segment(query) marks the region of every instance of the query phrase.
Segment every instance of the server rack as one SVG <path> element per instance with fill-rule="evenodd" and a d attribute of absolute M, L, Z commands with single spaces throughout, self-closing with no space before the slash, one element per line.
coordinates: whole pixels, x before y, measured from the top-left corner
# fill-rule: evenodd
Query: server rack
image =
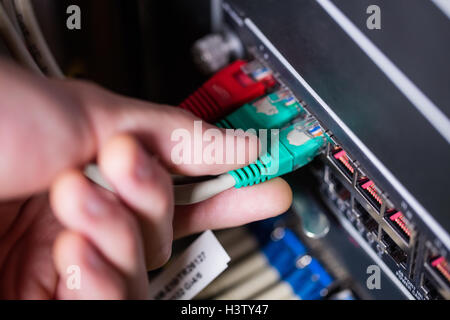
<path fill-rule="evenodd" d="M 432 299 L 449 298 L 450 284 L 445 271 L 439 263 L 447 262 L 450 245 L 448 209 L 450 205 L 448 196 L 450 164 L 448 104 L 450 67 L 446 54 L 450 48 L 450 24 L 444 11 L 431 2 L 405 2 L 399 1 L 379 4 L 384 13 L 382 29 L 375 31 L 367 29 L 365 10 L 371 3 L 364 1 L 239 1 L 227 0 L 223 5 L 226 26 L 240 38 L 248 55 L 261 61 L 274 71 L 279 81 L 290 88 L 322 125 L 333 140 L 326 153 L 315 166 L 314 172 L 325 204 L 341 226 L 360 246 L 355 252 L 362 249 L 381 268 L 388 279 L 391 294 L 413 299 Z M 290 176 L 290 181 L 294 188 L 301 182 Z M 364 284 L 366 273 L 358 276 L 360 284 Z M 417 25 L 418 14 L 425 23 Z M 348 250 L 347 246 L 335 250 Z"/>

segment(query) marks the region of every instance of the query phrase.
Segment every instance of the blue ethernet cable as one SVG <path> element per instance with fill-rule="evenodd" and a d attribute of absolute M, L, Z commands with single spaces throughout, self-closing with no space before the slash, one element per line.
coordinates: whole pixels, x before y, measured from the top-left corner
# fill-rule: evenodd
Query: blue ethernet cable
<path fill-rule="evenodd" d="M 270 232 L 261 234 L 259 245 L 260 249 L 240 261 L 231 268 L 225 272 L 201 293 L 202 298 L 214 297 L 223 292 L 226 294 L 221 298 L 226 298 L 230 296 L 234 298 L 241 295 L 242 298 L 253 290 L 257 290 L 257 286 L 264 285 L 264 281 L 271 283 L 280 279 L 293 271 L 296 267 L 296 258 L 306 253 L 305 248 L 296 238 L 292 231 L 286 230 L 282 238 L 275 240 L 270 237 Z M 248 287 L 247 280 L 251 280 L 255 276 L 259 279 L 257 285 Z M 228 289 L 237 286 L 237 290 L 233 292 L 224 292 Z M 244 287 L 239 286 L 245 282 Z"/>
<path fill-rule="evenodd" d="M 271 288 L 256 298 L 259 299 L 290 299 L 313 300 L 317 300 L 322 299 L 328 287 L 332 284 L 333 280 L 329 274 L 325 271 L 318 261 L 312 258 L 309 264 L 303 268 L 297 269 L 281 279 L 281 281 Z"/>
<path fill-rule="evenodd" d="M 258 299 L 291 298 L 310 300 L 321 299 L 325 290 L 331 285 L 333 279 L 316 259 L 308 256 L 306 249 L 294 232 L 288 229 L 283 229 L 282 247 L 276 247 L 271 235 L 281 217 L 276 217 L 252 223 L 249 227 L 264 248 L 263 250 L 270 261 L 280 272 L 282 276 L 281 282 L 258 297 Z M 283 265 L 287 264 L 280 258 L 274 259 L 276 250 L 283 250 L 292 253 L 291 258 L 295 256 L 294 260 L 297 261 L 304 257 L 306 258 L 302 265 L 295 265 L 295 268 L 291 268 L 286 269 Z M 292 261 L 288 264 L 292 267 Z M 283 291 L 285 295 L 283 298 Z"/>
<path fill-rule="evenodd" d="M 262 299 L 290 299 L 317 300 L 323 298 L 327 288 L 332 284 L 333 279 L 316 259 L 310 257 L 307 252 L 305 247 L 293 231 L 285 228 L 283 237 L 278 240 L 271 239 L 269 234 L 265 233 L 265 237 L 272 240 L 264 241 L 265 245 L 261 249 L 261 253 L 267 261 L 265 265 L 254 271 L 253 273 L 235 280 L 232 284 L 228 283 L 231 289 L 229 289 L 217 297 L 217 299 L 247 299 L 251 298 Z M 299 264 L 298 260 L 304 257 L 308 257 L 303 264 Z M 237 265 L 233 268 L 245 267 Z M 245 265 L 245 261 L 241 262 Z"/>
<path fill-rule="evenodd" d="M 294 233 L 290 230 L 285 230 L 283 237 L 280 239 L 272 239 L 266 242 L 258 255 L 264 257 L 265 265 L 260 267 L 251 274 L 235 280 L 233 284 L 227 283 L 235 286 L 215 298 L 220 299 L 247 299 L 253 296 L 259 292 L 276 283 L 293 272 L 296 268 L 297 258 L 306 254 L 306 249 Z M 243 265 L 234 268 L 246 268 L 246 261 L 242 261 Z"/>
<path fill-rule="evenodd" d="M 331 277 L 322 267 L 316 259 L 312 259 L 311 263 L 306 267 L 303 270 L 307 271 L 309 276 L 306 280 L 299 281 L 293 277 L 287 277 L 286 280 L 292 287 L 294 292 L 300 299 L 305 300 L 314 300 L 321 299 L 323 294 L 323 290 L 330 286 L 333 281 Z"/>
<path fill-rule="evenodd" d="M 281 276 L 285 276 L 290 272 L 295 269 L 295 262 L 298 257 L 306 253 L 306 249 L 296 236 L 291 230 L 285 229 L 284 234 L 282 238 L 278 240 L 270 240 L 262 249 L 269 262 L 278 272 Z"/>
<path fill-rule="evenodd" d="M 280 275 L 279 282 L 255 297 L 253 298 L 266 300 L 279 299 L 290 299 L 317 300 L 323 298 L 325 291 L 332 283 L 333 279 L 316 259 L 312 258 L 307 254 L 306 249 L 295 234 L 291 230 L 286 230 L 282 247 L 276 247 L 266 248 L 265 252 L 272 266 Z M 301 257 L 307 257 L 306 262 L 302 265 L 295 264 L 295 268 L 292 268 L 293 262 L 297 262 Z M 286 251 L 285 255 L 286 257 L 291 253 L 290 257 L 285 260 L 282 254 L 272 252 L 275 250 L 281 250 Z"/>

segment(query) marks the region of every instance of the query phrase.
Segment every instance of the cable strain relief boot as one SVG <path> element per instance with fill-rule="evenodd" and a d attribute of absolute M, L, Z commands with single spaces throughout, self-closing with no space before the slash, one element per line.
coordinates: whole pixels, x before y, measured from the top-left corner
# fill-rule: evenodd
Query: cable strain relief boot
<path fill-rule="evenodd" d="M 180 107 L 191 112 L 198 117 L 210 123 L 216 122 L 246 103 L 264 95 L 269 89 L 277 84 L 270 70 L 264 66 L 254 61 L 249 63 L 242 60 L 238 60 L 219 71 L 196 91 L 180 104 Z"/>
<path fill-rule="evenodd" d="M 268 170 L 264 164 L 258 159 L 256 162 L 245 167 L 229 172 L 230 175 L 235 179 L 236 183 L 235 188 L 239 188 L 244 187 L 251 186 L 271 179 L 271 176 L 267 174 Z"/>

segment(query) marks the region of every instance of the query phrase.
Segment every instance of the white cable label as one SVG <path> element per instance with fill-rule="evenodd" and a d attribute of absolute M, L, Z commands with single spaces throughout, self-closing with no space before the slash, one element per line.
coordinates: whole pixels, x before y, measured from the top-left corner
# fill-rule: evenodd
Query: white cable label
<path fill-rule="evenodd" d="M 227 268 L 230 258 L 211 230 L 208 230 L 195 240 L 183 253 L 149 284 L 149 298 L 157 300 L 189 300 L 193 298 Z"/>

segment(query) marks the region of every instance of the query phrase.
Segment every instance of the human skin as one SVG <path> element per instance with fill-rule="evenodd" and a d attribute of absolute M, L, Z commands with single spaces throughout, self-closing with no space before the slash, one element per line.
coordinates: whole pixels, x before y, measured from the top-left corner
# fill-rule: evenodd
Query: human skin
<path fill-rule="evenodd" d="M 278 178 L 259 185 L 238 190 L 232 189 L 201 203 L 178 207 L 174 206 L 171 173 L 193 176 L 215 175 L 243 166 L 230 164 L 222 165 L 174 164 L 171 160 L 171 150 L 174 144 L 169 137 L 174 129 L 184 128 L 193 132 L 195 117 L 182 110 L 119 96 L 90 83 L 70 80 L 51 80 L 30 74 L 12 64 L 0 60 L 0 299 L 145 299 L 147 295 L 147 271 L 162 266 L 170 257 L 173 240 L 202 230 L 226 228 L 277 215 L 287 210 L 292 202 L 291 190 L 284 180 Z M 115 190 L 114 194 L 90 182 L 82 173 L 83 166 L 96 160 L 103 176 Z M 73 265 L 79 266 L 81 271 L 81 290 L 70 290 L 67 286 L 67 268 Z M 257 141 L 241 136 L 234 139 L 245 139 L 245 150 L 232 150 L 236 152 L 248 152 L 247 159 L 251 163 L 257 156 Z M 214 127 L 204 123 L 203 131 Z"/>

